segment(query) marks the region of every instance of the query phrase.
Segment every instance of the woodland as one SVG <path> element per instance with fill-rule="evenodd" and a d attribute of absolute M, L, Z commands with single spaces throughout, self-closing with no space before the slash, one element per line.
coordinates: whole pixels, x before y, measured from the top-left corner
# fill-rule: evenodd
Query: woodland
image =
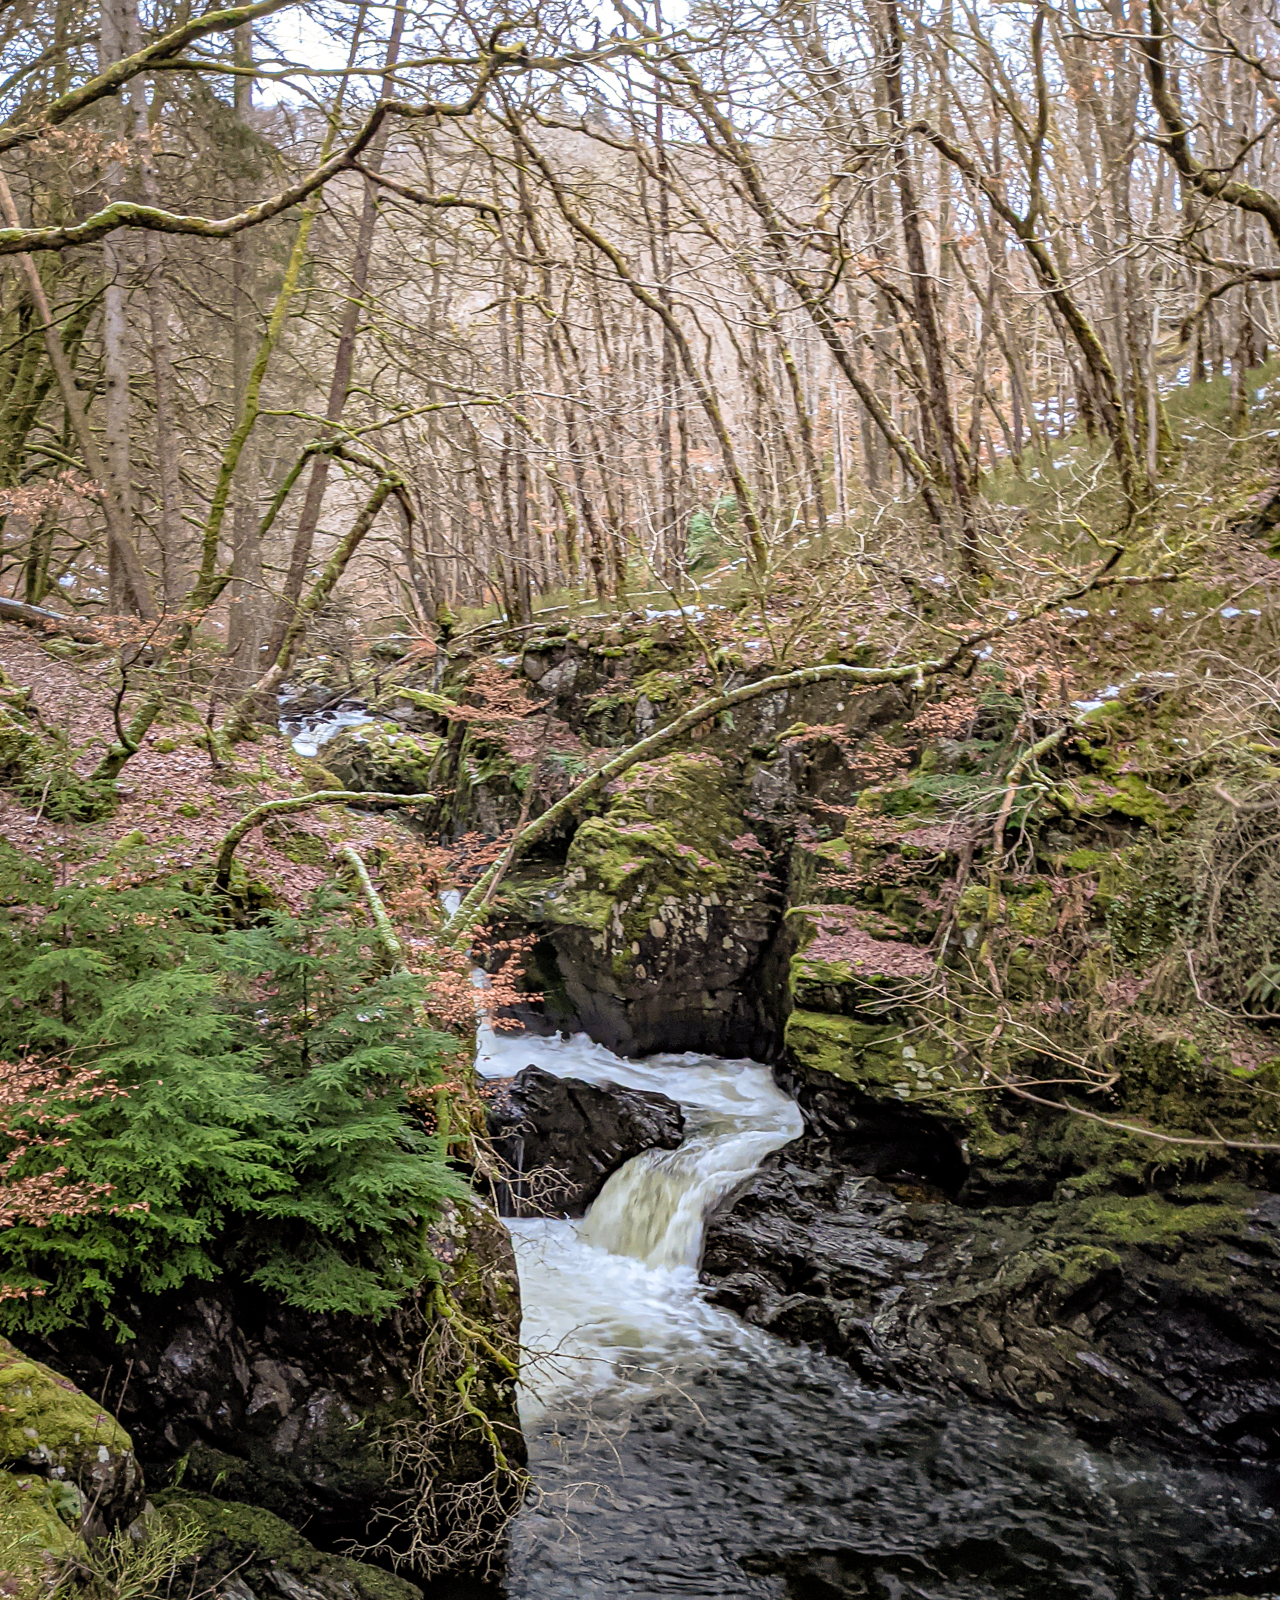
<path fill-rule="evenodd" d="M 254 1596 L 278 1560 L 285 1600 L 404 1600 L 453 1571 L 500 1581 L 504 1533 L 531 1485 L 516 1407 L 520 1289 L 495 1207 L 512 1179 L 489 1133 L 493 1096 L 472 1070 L 477 1022 L 584 1030 L 628 1058 L 689 1049 L 770 1062 L 828 1161 L 895 1181 L 943 1277 L 967 1282 L 945 1219 L 1016 1209 L 1036 1271 L 1001 1278 L 988 1346 L 931 1301 L 937 1359 L 914 1336 L 868 1356 L 807 1274 L 712 1222 L 702 1280 L 747 1321 L 894 1380 L 1275 1469 L 1280 1283 L 1280 911 L 1280 16 L 1253 0 L 735 0 L 408 4 L 405 0 L 9 0 L 0 10 L 0 1381 L 0 1580 L 7 1594 Z M 253 1432 L 300 1374 L 345 1406 L 346 1442 Z M 155 1375 L 198 1321 L 214 1377 L 181 1392 Z M 1161 1341 L 1181 1317 L 1206 1366 L 1188 1379 Z M 214 1401 L 241 1368 L 261 1385 L 224 1427 Z M 1101 1361 L 1132 1374 L 1122 1395 L 1080 1390 Z M 904 1157 L 868 1158 L 866 1128 Z"/>

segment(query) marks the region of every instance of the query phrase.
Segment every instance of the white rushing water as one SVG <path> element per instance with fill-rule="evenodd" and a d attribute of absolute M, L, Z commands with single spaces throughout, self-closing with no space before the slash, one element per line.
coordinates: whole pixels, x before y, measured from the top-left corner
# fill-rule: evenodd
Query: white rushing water
<path fill-rule="evenodd" d="M 686 1138 L 676 1151 L 647 1151 L 613 1174 L 584 1219 L 509 1219 L 518 1259 L 523 1303 L 523 1341 L 531 1354 L 520 1411 L 526 1423 L 604 1390 L 650 1392 L 723 1343 L 757 1342 L 763 1337 L 705 1301 L 696 1276 L 705 1218 L 712 1205 L 755 1169 L 768 1153 L 801 1134 L 799 1108 L 775 1085 L 768 1067 L 748 1060 L 730 1061 L 688 1053 L 628 1062 L 580 1035 L 568 1039 L 505 1035 L 481 1028 L 476 1065 L 484 1077 L 510 1076 L 532 1063 L 558 1076 L 661 1092 L 682 1104 Z"/>

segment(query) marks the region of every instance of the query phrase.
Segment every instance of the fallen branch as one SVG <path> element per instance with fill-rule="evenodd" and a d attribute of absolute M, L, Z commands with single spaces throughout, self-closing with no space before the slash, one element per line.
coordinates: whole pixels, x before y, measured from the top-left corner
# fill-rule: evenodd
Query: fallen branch
<path fill-rule="evenodd" d="M 354 871 L 374 922 L 376 936 L 393 970 L 404 968 L 404 952 L 381 897 L 373 883 L 363 859 L 353 846 L 345 844 L 339 853 Z"/>
<path fill-rule="evenodd" d="M 82 643 L 100 644 L 106 642 L 100 630 L 89 621 L 0 596 L 0 620 L 8 620 L 50 635 L 64 635 Z"/>
<path fill-rule="evenodd" d="M 214 886 L 219 892 L 226 892 L 229 885 L 233 858 L 238 845 L 248 832 L 270 817 L 302 811 L 316 805 L 347 803 L 407 806 L 431 802 L 435 797 L 428 793 L 405 794 L 371 791 L 325 790 L 303 796 L 265 802 L 249 811 L 230 829 L 221 842 L 216 860 Z"/>

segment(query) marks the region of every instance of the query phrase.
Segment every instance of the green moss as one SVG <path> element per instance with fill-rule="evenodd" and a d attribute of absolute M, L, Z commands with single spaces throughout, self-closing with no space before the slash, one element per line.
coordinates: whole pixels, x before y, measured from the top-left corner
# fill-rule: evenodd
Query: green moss
<path fill-rule="evenodd" d="M 340 786 L 363 790 L 410 794 L 429 792 L 435 762 L 444 742 L 437 735 L 408 732 L 394 722 L 366 725 L 339 733 L 326 747 L 326 764 L 341 781 Z"/>
<path fill-rule="evenodd" d="M 1101 1280 L 1112 1277 L 1121 1271 L 1122 1259 L 1113 1249 L 1080 1243 L 1070 1247 L 1059 1255 L 1055 1264 L 1058 1268 L 1057 1283 L 1059 1294 L 1065 1299 L 1097 1285 Z"/>
<path fill-rule="evenodd" d="M 1244 1217 L 1235 1206 L 1209 1203 L 1176 1204 L 1159 1195 L 1145 1194 L 1129 1197 L 1109 1193 L 1098 1197 L 1083 1199 L 1074 1209 L 1073 1222 L 1080 1231 L 1102 1235 L 1120 1245 L 1176 1244 L 1223 1234 L 1234 1235 L 1243 1231 Z"/>
<path fill-rule="evenodd" d="M 19 1595 L 30 1585 L 33 1593 L 47 1594 L 50 1563 L 62 1563 L 85 1549 L 74 1528 L 80 1510 L 78 1493 L 73 1486 L 43 1478 L 0 1471 L 0 1571 L 6 1576 L 5 1594 L 13 1595 L 12 1581 L 17 1579 Z"/>
<path fill-rule="evenodd" d="M 435 693 L 397 685 L 394 691 L 394 698 L 406 700 L 417 707 L 447 719 L 457 711 L 457 705 L 453 700 Z"/>
<path fill-rule="evenodd" d="M 687 692 L 690 686 L 685 677 L 678 673 L 662 670 L 653 670 L 641 676 L 635 683 L 635 695 L 643 695 L 654 705 L 663 704 Z"/>
<path fill-rule="evenodd" d="M 1073 807 L 1070 799 L 1064 799 L 1064 804 L 1085 814 L 1101 816 L 1110 813 L 1122 815 L 1147 826 L 1158 832 L 1167 828 L 1175 818 L 1175 809 L 1164 796 L 1158 793 L 1142 778 L 1133 774 L 1124 774 L 1111 780 L 1088 775 L 1077 780 L 1078 798 Z"/>
<path fill-rule="evenodd" d="M 1022 934 L 1030 936 L 1045 936 L 1052 932 L 1057 920 L 1058 911 L 1055 899 L 1050 889 L 1046 886 L 1035 890 L 1030 894 L 1008 900 L 1009 914 L 1015 926 Z"/>
<path fill-rule="evenodd" d="M 0 1463 L 11 1468 L 16 1465 L 63 1473 L 71 1482 L 88 1483 L 105 1460 L 132 1457 L 132 1440 L 112 1415 L 102 1410 L 96 1401 L 48 1367 L 25 1356 L 6 1340 L 0 1340 Z"/>
<path fill-rule="evenodd" d="M 989 904 L 989 891 L 984 885 L 971 883 L 963 891 L 958 902 L 956 912 L 957 924 L 962 930 L 980 923 L 986 916 Z"/>
<path fill-rule="evenodd" d="M 1111 853 L 1087 848 L 1078 848 L 1063 858 L 1062 865 L 1071 871 L 1085 873 L 1094 872 L 1107 865 L 1111 859 Z"/>
<path fill-rule="evenodd" d="M 784 1041 L 789 1056 L 796 1064 L 811 1071 L 828 1073 L 854 1085 L 871 1097 L 901 1103 L 936 1098 L 938 1090 L 957 1081 L 947 1063 L 946 1047 L 936 1038 L 923 1034 L 906 1037 L 900 1028 L 859 1021 L 845 1016 L 794 1010 L 787 1020 Z"/>
<path fill-rule="evenodd" d="M 965 1151 L 974 1165 L 993 1170 L 985 1174 L 989 1180 L 993 1172 L 1003 1168 L 1022 1169 L 1027 1151 L 1027 1141 L 1023 1134 L 1009 1130 L 1001 1132 L 992 1125 L 984 1101 L 980 1100 L 976 1103 L 966 1103 L 962 1108 L 966 1117 Z"/>
<path fill-rule="evenodd" d="M 284 1520 L 259 1507 L 171 1490 L 155 1496 L 157 1506 L 180 1512 L 195 1522 L 203 1540 L 192 1592 L 208 1593 L 234 1572 L 257 1593 L 263 1580 L 272 1588 L 271 1572 L 283 1573 L 298 1581 L 364 1600 L 420 1600 L 420 1592 L 414 1585 L 392 1573 L 342 1556 L 318 1551 Z"/>
<path fill-rule="evenodd" d="M 742 822 L 726 794 L 720 762 L 705 754 L 678 755 L 636 768 L 611 799 L 607 813 L 581 823 L 571 845 L 561 886 L 545 903 L 549 920 L 606 935 L 613 943 L 614 975 L 622 980 L 636 955 L 633 947 L 650 938 L 661 924 L 663 939 L 672 923 L 703 915 L 708 907 L 756 899 L 755 864 L 731 849 L 732 840 L 741 832 Z"/>
<path fill-rule="evenodd" d="M 344 788 L 344 783 L 336 774 L 318 760 L 300 755 L 290 750 L 289 755 L 290 765 L 303 781 L 305 792 L 311 793 Z"/>
<path fill-rule="evenodd" d="M 14 783 L 28 776 L 43 754 L 43 743 L 22 717 L 8 705 L 0 704 L 0 781 Z"/>

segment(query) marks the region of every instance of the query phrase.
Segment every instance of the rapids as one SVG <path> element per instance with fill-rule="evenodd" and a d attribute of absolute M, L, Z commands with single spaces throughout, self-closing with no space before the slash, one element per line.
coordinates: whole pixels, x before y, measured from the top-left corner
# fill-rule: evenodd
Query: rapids
<path fill-rule="evenodd" d="M 799 1113 L 760 1064 L 687 1055 L 625 1061 L 587 1040 L 500 1035 L 482 1028 L 476 1066 L 487 1077 L 513 1074 L 532 1061 L 556 1074 L 659 1090 L 683 1104 L 687 1136 L 679 1150 L 643 1154 L 613 1175 L 584 1220 L 512 1220 L 524 1302 L 524 1339 L 531 1352 L 521 1407 L 537 1486 L 516 1523 L 505 1600 L 651 1600 L 674 1595 L 739 1600 L 1165 1600 L 1208 1594 L 1280 1595 L 1280 1544 L 1274 1475 L 1176 1464 L 1151 1451 L 1090 1445 L 1059 1425 L 1036 1425 L 953 1398 L 909 1396 L 868 1388 L 841 1362 L 781 1342 L 707 1303 L 697 1281 L 697 1263 L 706 1211 L 766 1156 L 802 1131 Z"/>

